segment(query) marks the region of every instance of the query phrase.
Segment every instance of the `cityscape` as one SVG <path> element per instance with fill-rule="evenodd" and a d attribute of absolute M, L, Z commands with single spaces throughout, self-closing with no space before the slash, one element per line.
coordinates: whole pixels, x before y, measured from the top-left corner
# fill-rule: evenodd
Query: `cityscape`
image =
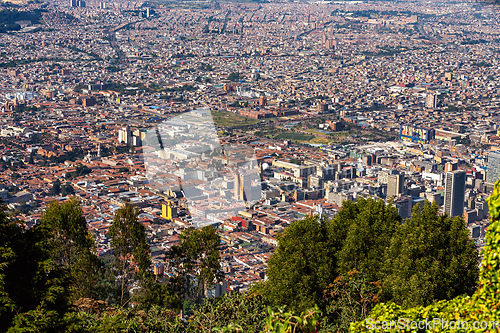
<path fill-rule="evenodd" d="M 175 1 L 107 1 L 81 0 L 25 1 L 2 1 L 0 10 L 0 199 L 27 231 L 41 223 L 51 202 L 78 200 L 89 234 L 94 239 L 96 256 L 109 263 L 116 254 L 110 231 L 117 213 L 127 204 L 135 207 L 149 247 L 151 259 L 149 269 L 160 282 L 175 278 L 178 269 L 164 258 L 182 243 L 184 231 L 212 225 L 220 239 L 220 267 L 222 276 L 203 297 L 217 297 L 235 292 L 248 292 L 268 279 L 269 262 L 287 229 L 299 221 L 313 217 L 330 220 L 341 214 L 346 201 L 378 200 L 395 209 L 402 224 L 430 203 L 437 207 L 437 216 L 461 217 L 471 243 L 481 256 L 492 220 L 490 198 L 500 174 L 500 13 L 495 2 L 463 1 Z M 130 283 L 129 292 L 138 287 Z"/>

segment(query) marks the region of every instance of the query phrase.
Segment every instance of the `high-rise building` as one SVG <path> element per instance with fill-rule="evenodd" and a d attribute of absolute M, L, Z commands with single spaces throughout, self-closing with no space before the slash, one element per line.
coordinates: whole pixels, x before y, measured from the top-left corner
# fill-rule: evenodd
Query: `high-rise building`
<path fill-rule="evenodd" d="M 162 204 L 162 217 L 169 220 L 175 217 L 177 217 L 177 209 L 169 203 L 167 204 Z"/>
<path fill-rule="evenodd" d="M 398 214 L 404 219 L 411 217 L 412 209 L 412 200 L 411 196 L 402 196 L 395 200 L 394 204 L 398 211 Z"/>
<path fill-rule="evenodd" d="M 158 263 L 154 265 L 154 269 L 153 271 L 155 276 L 163 276 L 164 274 L 164 265 L 162 263 Z"/>
<path fill-rule="evenodd" d="M 323 39 L 324 47 L 327 49 L 337 49 L 337 45 L 338 43 L 336 39 L 328 39 L 326 35 L 325 35 Z"/>
<path fill-rule="evenodd" d="M 261 106 L 265 106 L 267 105 L 267 101 L 266 97 L 262 95 L 261 97 L 260 95 L 259 101 L 259 105 Z"/>
<path fill-rule="evenodd" d="M 373 155 L 369 154 L 363 157 L 363 163 L 367 166 L 371 166 L 373 163 L 373 159 L 374 161 Z"/>
<path fill-rule="evenodd" d="M 97 102 L 94 96 L 89 96 L 82 98 L 82 104 L 84 107 L 88 107 L 96 105 Z"/>
<path fill-rule="evenodd" d="M 397 197 L 404 193 L 404 174 L 397 174 L 395 175 L 389 175 L 387 179 L 387 197 Z"/>
<path fill-rule="evenodd" d="M 444 208 L 444 212 L 451 216 L 462 216 L 464 212 L 465 191 L 466 175 L 466 171 L 456 170 L 450 172 L 446 172 L 444 181 L 445 183 Z"/>
<path fill-rule="evenodd" d="M 328 111 L 328 104 L 324 103 L 318 103 L 317 108 L 317 112 L 321 114 L 322 113 L 327 113 Z"/>
<path fill-rule="evenodd" d="M 70 0 L 69 2 L 71 7 L 77 7 L 78 5 L 78 0 Z"/>
<path fill-rule="evenodd" d="M 488 154 L 488 162 L 487 167 L 486 182 L 494 184 L 499 178 L 500 176 L 500 152 L 493 151 L 489 151 Z"/>
<path fill-rule="evenodd" d="M 238 171 L 235 175 L 234 190 L 234 200 L 239 201 L 245 201 L 251 200 L 251 178 L 249 174 L 242 174 Z"/>
<path fill-rule="evenodd" d="M 459 133 L 465 133 L 466 127 L 465 125 L 461 124 L 454 124 L 452 128 L 454 132 Z"/>
<path fill-rule="evenodd" d="M 235 176 L 234 185 L 234 200 L 239 201 L 243 199 L 243 189 L 241 185 L 240 186 L 241 178 L 241 177 L 238 172 Z"/>
<path fill-rule="evenodd" d="M 426 97 L 426 107 L 429 108 L 436 108 L 437 106 L 437 95 L 429 93 Z"/>
<path fill-rule="evenodd" d="M 118 131 L 118 139 L 119 143 L 124 143 L 128 145 L 131 145 L 132 143 L 132 132 L 128 126 L 127 126 Z"/>

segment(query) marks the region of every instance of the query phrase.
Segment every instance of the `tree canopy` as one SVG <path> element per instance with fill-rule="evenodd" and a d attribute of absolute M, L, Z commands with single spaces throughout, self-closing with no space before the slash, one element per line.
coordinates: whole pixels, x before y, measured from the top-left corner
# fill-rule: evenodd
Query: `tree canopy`
<path fill-rule="evenodd" d="M 374 325 L 378 322 L 380 328 L 377 332 L 393 332 L 388 326 L 382 327 L 381 322 L 389 323 L 396 322 L 401 318 L 405 318 L 403 329 L 410 330 L 409 323 L 420 323 L 431 322 L 436 318 L 440 320 L 432 328 L 434 332 L 490 332 L 497 331 L 500 323 L 500 310 L 498 296 L 500 292 L 500 286 L 498 282 L 500 278 L 500 181 L 496 181 L 493 193 L 488 200 L 489 211 L 491 218 L 491 223 L 485 236 L 485 245 L 482 252 L 484 256 L 481 266 L 478 288 L 471 296 L 463 295 L 450 299 L 441 300 L 426 306 L 420 306 L 405 308 L 392 302 L 382 303 L 376 306 L 365 320 L 352 323 L 349 332 L 373 332 Z"/>
<path fill-rule="evenodd" d="M 403 306 L 430 305 L 434 300 L 449 299 L 462 294 L 472 294 L 477 284 L 479 269 L 478 253 L 473 242 L 469 237 L 463 218 L 459 217 L 452 218 L 446 215 L 438 215 L 438 207 L 436 203 L 430 205 L 427 201 L 421 211 L 417 205 L 411 218 L 399 226 L 391 240 L 389 248 L 385 255 L 385 263 L 383 273 L 383 278 L 386 295 L 386 299 L 390 299 Z"/>
<path fill-rule="evenodd" d="M 207 226 L 200 229 L 185 229 L 179 236 L 179 245 L 173 246 L 166 254 L 167 264 L 174 269 L 176 275 L 171 280 L 174 289 L 188 299 L 199 302 L 204 294 L 209 285 L 220 282 L 223 276 L 222 269 L 220 265 L 220 237 L 215 229 L 211 226 Z"/>
<path fill-rule="evenodd" d="M 342 209 L 332 222 L 332 233 L 336 239 L 336 243 L 341 243 L 341 250 L 337 253 L 338 259 L 338 272 L 343 275 L 354 269 L 358 270 L 365 275 L 372 281 L 379 281 L 382 277 L 382 267 L 384 259 L 384 254 L 396 229 L 401 223 L 401 219 L 396 209 L 392 203 L 387 204 L 382 200 L 367 199 L 361 198 L 355 203 L 347 201 L 343 203 Z M 339 241 L 338 237 L 345 238 Z"/>
<path fill-rule="evenodd" d="M 50 202 L 43 215 L 40 223 L 35 226 L 34 232 L 42 234 L 46 242 L 46 246 L 50 249 L 53 256 L 53 261 L 59 264 L 66 271 L 70 281 L 70 299 L 74 301 L 81 297 L 93 298 L 97 297 L 100 272 L 102 267 L 102 263 L 95 253 L 95 245 L 93 237 L 88 231 L 87 224 L 80 206 L 80 202 L 77 199 L 73 198 L 69 200 L 61 203 L 57 201 Z"/>
<path fill-rule="evenodd" d="M 323 290 L 336 278 L 336 264 L 335 255 L 336 249 L 331 241 L 329 230 L 323 222 L 314 217 L 309 217 L 293 223 L 278 237 L 278 246 L 269 260 L 267 272 L 268 281 L 265 285 L 265 295 L 271 299 L 274 304 L 286 305 L 296 309 L 303 310 L 322 302 Z"/>
<path fill-rule="evenodd" d="M 330 316 L 327 320 L 335 329 L 347 327 L 346 323 L 363 317 L 377 302 L 391 300 L 402 306 L 427 305 L 435 300 L 446 299 L 462 294 L 471 294 L 477 282 L 478 272 L 478 254 L 473 243 L 469 238 L 465 223 L 462 218 L 439 216 L 437 206 L 426 203 L 423 208 L 416 206 L 412 218 L 402 222 L 392 202 L 386 203 L 381 199 L 361 198 L 356 202 L 344 202 L 341 211 L 331 220 L 319 220 L 316 216 L 293 222 L 278 238 L 278 246 L 269 260 L 267 274 L 268 280 L 256 289 L 276 306 L 286 305 L 295 311 L 303 311 L 317 305 Z M 345 289 L 353 291 L 346 296 Z"/>
<path fill-rule="evenodd" d="M 108 235 L 111 239 L 111 245 L 114 251 L 114 259 L 113 270 L 119 281 L 119 286 L 118 305 L 123 306 L 131 300 L 129 293 L 130 288 L 134 282 L 139 282 L 140 288 L 139 292 L 143 297 L 147 297 L 147 292 L 152 286 L 152 274 L 149 269 L 151 265 L 151 259 L 150 248 L 147 243 L 144 226 L 138 222 L 139 209 L 129 202 L 126 202 L 123 206 L 115 212 L 113 223 L 109 229 Z"/>
<path fill-rule="evenodd" d="M 110 264 L 105 264 L 97 256 L 94 242 L 78 200 L 54 201 L 47 206 L 39 223 L 30 229 L 0 208 L 0 332 L 95 332 L 118 331 L 151 332 L 279 332 L 283 331 L 310 332 L 318 329 L 322 332 L 350 330 L 356 332 L 367 330 L 365 317 L 376 320 L 391 318 L 459 318 L 500 319 L 497 309 L 498 254 L 500 207 L 500 182 L 489 202 L 493 222 L 489 229 L 478 291 L 474 293 L 478 275 L 478 253 L 469 237 L 463 218 L 439 215 L 436 204 L 415 207 L 411 218 L 402 222 L 393 204 L 370 198 L 344 203 L 338 214 L 330 220 L 311 215 L 293 223 L 278 237 L 278 246 L 268 263 L 267 281 L 257 284 L 248 294 L 235 293 L 211 300 L 204 298 L 206 290 L 223 279 L 220 258 L 220 238 L 216 228 L 186 229 L 179 234 L 179 243 L 166 252 L 165 263 L 173 276 L 155 279 L 151 270 L 151 256 L 144 226 L 139 221 L 139 209 L 127 202 L 117 210 L 108 233 L 114 253 Z M 191 302 L 191 322 L 185 323 L 177 317 L 180 300 Z"/>
<path fill-rule="evenodd" d="M 72 281 L 61 261 L 57 257 L 57 248 L 52 247 L 54 238 L 41 227 L 31 229 L 26 231 L 22 223 L 6 215 L 3 206 L 0 210 L 0 308 L 0 331 L 6 331 L 9 327 L 13 332 L 24 331 L 34 331 L 38 332 L 51 331 L 64 331 L 68 323 L 63 319 L 69 309 L 71 296 L 69 291 Z"/>

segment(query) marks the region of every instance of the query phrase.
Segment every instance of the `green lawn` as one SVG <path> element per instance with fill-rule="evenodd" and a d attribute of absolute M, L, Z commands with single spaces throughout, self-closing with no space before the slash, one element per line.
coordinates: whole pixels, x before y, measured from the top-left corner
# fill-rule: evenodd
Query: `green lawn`
<path fill-rule="evenodd" d="M 318 135 L 323 135 L 324 137 L 325 133 L 318 131 L 320 130 L 314 129 L 304 129 L 303 131 L 313 134 Z"/>
<path fill-rule="evenodd" d="M 281 133 L 274 137 L 273 136 L 274 139 L 285 140 L 304 141 L 308 141 L 314 139 L 315 137 L 314 135 L 310 135 L 301 133 L 288 132 L 286 133 Z"/>
<path fill-rule="evenodd" d="M 236 127 L 243 126 L 252 125 L 256 124 L 260 122 L 260 120 L 248 118 L 240 115 L 225 111 L 211 111 L 211 112 L 215 125 L 221 127 Z"/>

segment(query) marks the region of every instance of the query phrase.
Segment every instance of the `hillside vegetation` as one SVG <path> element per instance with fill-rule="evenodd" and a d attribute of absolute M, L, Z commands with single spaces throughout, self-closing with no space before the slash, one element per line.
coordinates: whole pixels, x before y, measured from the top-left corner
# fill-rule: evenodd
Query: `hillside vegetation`
<path fill-rule="evenodd" d="M 409 318 L 498 318 L 498 257 L 500 202 L 498 183 L 489 205 L 494 223 L 490 226 L 479 288 L 476 292 L 478 277 L 478 254 L 462 219 L 438 215 L 437 205 L 425 203 L 424 207 L 416 206 L 412 218 L 402 222 L 394 206 L 381 200 L 361 199 L 356 202 L 344 202 L 342 209 L 332 220 L 310 216 L 291 224 L 278 238 L 279 244 L 268 263 L 267 281 L 254 285 L 247 293 L 232 292 L 216 299 L 203 299 L 207 287 L 222 280 L 219 249 L 220 239 L 215 228 L 187 229 L 179 235 L 179 244 L 168 251 L 164 261 L 175 273 L 170 279 L 155 279 L 150 269 L 151 259 L 144 228 L 138 221 L 139 210 L 129 203 L 117 210 L 109 234 L 114 255 L 105 262 L 95 254 L 95 244 L 77 200 L 50 203 L 37 226 L 28 230 L 4 209 L 0 210 L 0 332 L 293 332 L 356 332 L 368 330 L 366 318 L 375 320 Z"/>

